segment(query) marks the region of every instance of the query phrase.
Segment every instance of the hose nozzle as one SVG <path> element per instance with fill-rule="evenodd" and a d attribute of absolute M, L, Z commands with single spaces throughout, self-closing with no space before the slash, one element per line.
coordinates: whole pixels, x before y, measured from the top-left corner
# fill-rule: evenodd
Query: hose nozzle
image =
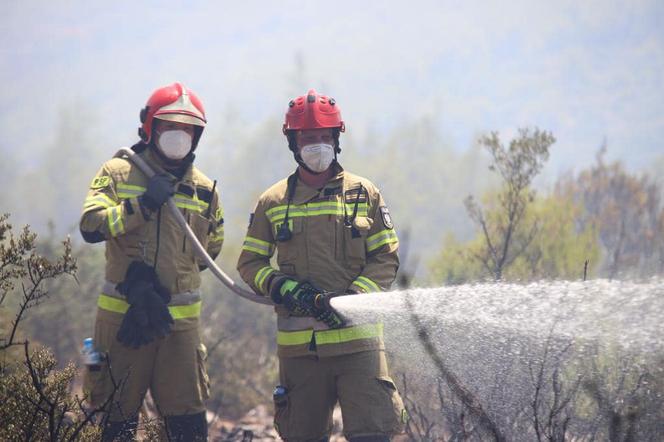
<path fill-rule="evenodd" d="M 332 292 L 323 292 L 318 294 L 317 294 L 314 301 L 316 308 L 326 310 L 332 309 L 330 301 L 336 294 Z"/>

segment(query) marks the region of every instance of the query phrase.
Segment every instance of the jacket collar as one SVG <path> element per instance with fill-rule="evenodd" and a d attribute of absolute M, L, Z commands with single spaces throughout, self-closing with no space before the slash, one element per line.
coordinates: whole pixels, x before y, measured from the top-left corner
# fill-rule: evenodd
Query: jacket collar
<path fill-rule="evenodd" d="M 344 175 L 344 169 L 339 163 L 335 162 L 332 167 L 335 167 L 335 175 L 320 189 L 311 187 L 307 185 L 299 179 L 297 178 L 295 194 L 293 198 L 293 204 L 303 204 L 315 199 L 326 199 L 329 197 L 325 195 L 325 189 L 334 189 L 342 186 Z M 293 180 L 293 175 L 297 176 L 297 169 L 288 179 L 289 182 Z"/>
<path fill-rule="evenodd" d="M 178 181 L 193 181 L 193 159 L 183 166 L 178 170 L 166 169 L 163 160 L 153 152 L 152 147 L 149 146 L 139 154 L 152 168 L 155 172 L 160 174 L 164 173 L 174 178 Z"/>

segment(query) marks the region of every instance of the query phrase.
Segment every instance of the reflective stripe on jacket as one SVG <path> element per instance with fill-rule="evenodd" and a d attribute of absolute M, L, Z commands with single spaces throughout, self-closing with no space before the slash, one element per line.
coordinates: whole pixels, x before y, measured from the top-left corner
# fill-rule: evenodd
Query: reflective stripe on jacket
<path fill-rule="evenodd" d="M 199 317 L 202 305 L 201 298 L 201 294 L 199 290 L 195 290 L 189 292 L 172 294 L 168 307 L 172 317 L 176 319 L 195 318 Z M 111 312 L 123 314 L 129 309 L 129 304 L 125 301 L 125 297 L 116 290 L 116 285 L 107 281 L 103 286 L 98 301 L 98 307 Z"/>

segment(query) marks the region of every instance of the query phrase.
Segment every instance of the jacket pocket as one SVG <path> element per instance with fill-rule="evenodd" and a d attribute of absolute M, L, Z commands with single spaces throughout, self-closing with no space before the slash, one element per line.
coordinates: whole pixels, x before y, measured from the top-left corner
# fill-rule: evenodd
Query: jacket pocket
<path fill-rule="evenodd" d="M 101 405 L 109 398 L 113 391 L 112 384 L 110 379 L 109 368 L 105 358 L 103 359 L 99 365 L 98 369 L 93 371 L 88 368 L 90 367 L 84 367 L 83 391 L 89 402 L 93 407 L 97 407 Z"/>
<path fill-rule="evenodd" d="M 289 430 L 290 401 L 288 396 L 288 392 L 278 396 L 273 395 L 274 409 L 274 426 L 280 437 L 285 440 L 288 436 Z"/>
<path fill-rule="evenodd" d="M 209 219 L 197 213 L 188 212 L 186 218 L 188 223 L 196 237 L 204 248 L 207 248 L 210 228 L 211 227 L 211 223 Z M 185 234 L 183 241 L 185 245 L 184 250 L 194 254 L 195 255 L 194 247 L 189 237 Z"/>
<path fill-rule="evenodd" d="M 97 407 L 103 404 L 113 393 L 113 387 L 110 370 L 108 362 L 108 352 L 115 338 L 116 326 L 97 319 L 95 325 L 94 342 L 95 350 L 99 352 L 101 356 L 101 360 L 96 370 L 92 370 L 88 367 L 84 365 L 83 386 L 83 392 L 88 401 L 93 407 Z"/>
<path fill-rule="evenodd" d="M 351 226 L 344 226 L 343 231 L 344 257 L 349 264 L 354 265 L 363 265 L 366 260 L 366 239 L 372 224 L 371 218 L 363 217 L 358 217 L 352 222 Z"/>
<path fill-rule="evenodd" d="M 283 264 L 290 264 L 294 265 L 298 255 L 298 251 L 301 252 L 304 246 L 302 238 L 303 228 L 303 220 L 301 217 L 291 218 L 288 221 L 288 228 L 290 232 L 290 239 L 279 241 L 279 230 L 284 223 L 281 220 L 273 225 L 274 233 L 274 237 L 277 238 L 276 244 L 277 246 L 277 261 L 280 266 Z"/>
<path fill-rule="evenodd" d="M 403 432 L 408 419 L 408 414 L 395 384 L 391 377 L 387 376 L 382 376 L 375 378 L 381 387 L 383 393 L 383 397 L 378 408 L 381 414 L 379 417 L 382 423 L 384 432 L 394 434 Z"/>
<path fill-rule="evenodd" d="M 133 260 L 145 260 L 144 254 L 145 256 L 144 244 L 146 235 L 143 228 L 139 228 L 138 231 L 134 231 L 118 236 L 116 240 L 122 251 L 127 257 Z"/>

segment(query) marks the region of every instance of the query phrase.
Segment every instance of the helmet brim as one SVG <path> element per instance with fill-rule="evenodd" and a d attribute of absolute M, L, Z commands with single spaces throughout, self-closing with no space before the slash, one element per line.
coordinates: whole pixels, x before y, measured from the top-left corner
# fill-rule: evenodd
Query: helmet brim
<path fill-rule="evenodd" d="M 162 120 L 177 122 L 187 124 L 193 125 L 201 127 L 206 127 L 206 122 L 197 117 L 190 115 L 170 113 L 164 113 L 162 114 L 155 114 L 154 118 Z"/>

